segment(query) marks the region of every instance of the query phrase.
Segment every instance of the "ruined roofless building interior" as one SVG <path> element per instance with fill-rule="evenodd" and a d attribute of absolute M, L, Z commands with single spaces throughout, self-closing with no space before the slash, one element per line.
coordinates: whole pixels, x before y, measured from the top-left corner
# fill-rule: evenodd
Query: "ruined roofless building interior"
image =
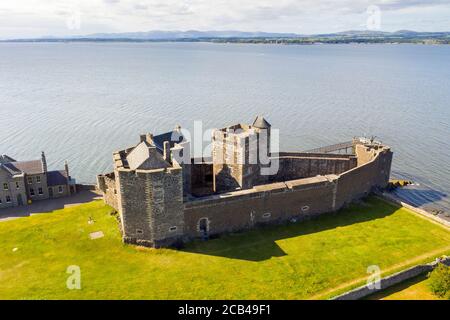
<path fill-rule="evenodd" d="M 257 117 L 252 125 L 240 124 L 213 131 L 211 158 L 205 159 L 190 158 L 190 142 L 183 137 L 181 127 L 156 137 L 151 134 L 141 135 L 139 145 L 113 153 L 114 171 L 97 177 L 97 187 L 104 197 L 104 201 L 120 213 L 123 242 L 153 247 L 165 247 L 196 238 L 206 238 L 212 235 L 249 229 L 262 224 L 275 223 L 292 220 L 299 221 L 330 212 L 334 212 L 351 202 L 367 195 L 374 190 L 385 188 L 388 184 L 393 154 L 390 148 L 376 141 L 365 139 L 354 139 L 350 142 L 305 152 L 285 152 L 271 153 L 271 125 L 262 117 Z M 350 150 L 350 153 L 336 153 L 340 149 Z M 267 174 L 269 169 L 275 167 L 274 171 Z"/>

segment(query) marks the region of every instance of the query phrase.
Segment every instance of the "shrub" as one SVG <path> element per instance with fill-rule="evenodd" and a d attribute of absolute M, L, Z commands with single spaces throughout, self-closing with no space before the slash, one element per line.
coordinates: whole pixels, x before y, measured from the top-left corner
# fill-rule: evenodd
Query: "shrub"
<path fill-rule="evenodd" d="M 450 267 L 443 264 L 439 264 L 430 274 L 430 288 L 433 294 L 441 298 L 445 298 L 450 299 Z"/>

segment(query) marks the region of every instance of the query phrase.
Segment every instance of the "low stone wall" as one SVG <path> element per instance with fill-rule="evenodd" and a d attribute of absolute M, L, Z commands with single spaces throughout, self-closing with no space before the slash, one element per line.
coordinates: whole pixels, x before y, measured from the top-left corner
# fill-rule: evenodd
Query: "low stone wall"
<path fill-rule="evenodd" d="M 361 299 L 386 289 L 390 287 L 401 283 L 407 280 L 432 271 L 439 263 L 443 263 L 448 266 L 450 266 L 450 257 L 446 257 L 428 264 L 418 265 L 383 278 L 380 281 L 380 289 L 372 289 L 365 285 L 335 297 L 330 300 L 356 300 Z"/>

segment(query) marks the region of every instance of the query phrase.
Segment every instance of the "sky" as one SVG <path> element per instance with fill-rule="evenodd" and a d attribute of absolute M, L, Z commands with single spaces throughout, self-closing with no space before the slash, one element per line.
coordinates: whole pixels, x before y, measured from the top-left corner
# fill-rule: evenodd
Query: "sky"
<path fill-rule="evenodd" d="M 369 29 L 387 31 L 407 30 L 424 31 L 450 31 L 450 0 L 261 0 L 0 0 L 0 39 L 23 38 L 30 38 L 46 36 L 61 36 L 158 30 L 226 30 L 284 32 L 303 34 L 329 33 L 350 30 L 365 30 Z"/>

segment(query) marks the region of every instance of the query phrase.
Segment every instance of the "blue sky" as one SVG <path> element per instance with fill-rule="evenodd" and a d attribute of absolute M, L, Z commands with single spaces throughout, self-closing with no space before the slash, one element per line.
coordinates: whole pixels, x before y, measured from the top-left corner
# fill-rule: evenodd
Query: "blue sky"
<path fill-rule="evenodd" d="M 125 32 L 159 30 L 227 30 L 289 32 L 307 34 L 366 29 L 369 16 L 367 9 L 373 5 L 380 10 L 380 28 L 384 31 L 393 31 L 403 29 L 422 31 L 450 31 L 450 0 L 380 0 L 376 1 L 362 0 L 0 0 L 0 38 L 37 37 L 51 35 L 59 36 L 108 32 Z"/>

